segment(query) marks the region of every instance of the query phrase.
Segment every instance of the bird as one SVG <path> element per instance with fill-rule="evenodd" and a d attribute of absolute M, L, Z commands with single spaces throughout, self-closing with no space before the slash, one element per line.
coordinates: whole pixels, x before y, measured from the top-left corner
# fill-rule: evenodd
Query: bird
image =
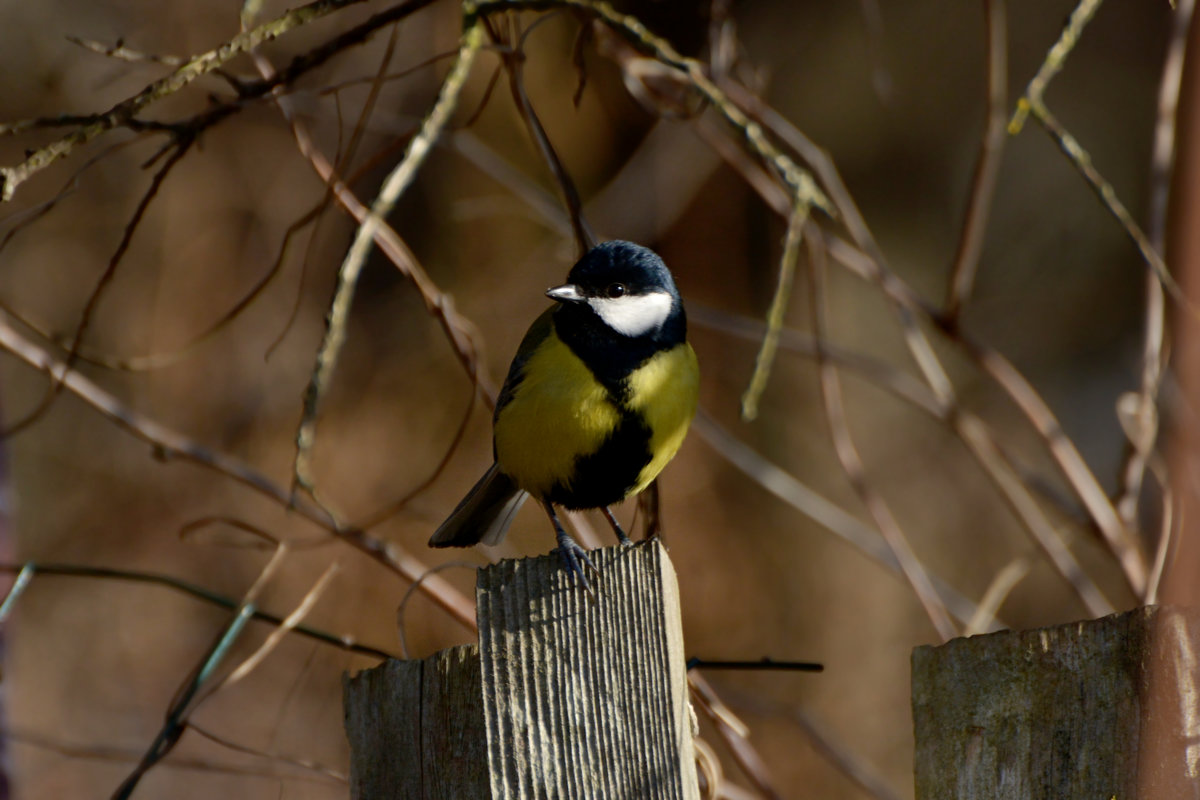
<path fill-rule="evenodd" d="M 520 344 L 498 396 L 493 417 L 493 463 L 432 536 L 431 547 L 460 547 L 500 543 L 520 506 L 531 496 L 543 507 L 552 524 L 564 569 L 591 591 L 583 566 L 599 574 L 586 551 L 566 532 L 555 508 L 601 510 L 623 546 L 632 544 L 609 507 L 641 492 L 655 479 L 681 447 L 697 407 L 699 375 L 698 359 L 687 340 L 686 314 L 672 275 L 661 257 L 650 249 L 627 241 L 613 240 L 593 246 L 569 271 L 566 283 L 544 292 L 555 303 L 533 322 Z"/>

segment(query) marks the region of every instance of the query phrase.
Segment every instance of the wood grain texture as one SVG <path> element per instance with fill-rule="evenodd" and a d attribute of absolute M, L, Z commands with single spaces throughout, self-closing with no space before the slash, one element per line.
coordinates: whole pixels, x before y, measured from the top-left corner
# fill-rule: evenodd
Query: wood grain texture
<path fill-rule="evenodd" d="M 1021 798 L 1090 798 L 1101 799 L 1200 798 L 1200 615 L 1194 610 L 1148 607 L 1096 620 L 1031 631 L 999 633 L 955 640 L 939 647 L 917 647 L 912 656 L 913 715 L 916 740 L 916 799 L 1003 800 Z"/>
<path fill-rule="evenodd" d="M 493 797 L 508 800 L 531 798 L 604 798 L 608 800 L 692 800 L 699 797 L 692 740 L 693 726 L 688 700 L 678 592 L 675 574 L 660 543 L 652 541 L 628 549 L 611 548 L 590 553 L 601 572 L 599 597 L 594 601 L 564 572 L 558 554 L 502 563 L 480 570 L 477 587 L 484 708 Z"/>
<path fill-rule="evenodd" d="M 345 726 L 351 749 L 351 797 L 357 800 L 473 800 L 490 796 L 478 649 L 473 645 L 448 649 L 423 660 L 389 661 L 344 680 Z"/>

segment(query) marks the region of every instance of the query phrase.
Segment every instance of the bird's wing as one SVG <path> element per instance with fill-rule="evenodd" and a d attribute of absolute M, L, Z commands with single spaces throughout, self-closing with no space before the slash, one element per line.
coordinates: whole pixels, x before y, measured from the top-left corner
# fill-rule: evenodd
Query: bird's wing
<path fill-rule="evenodd" d="M 523 338 L 514 357 L 496 403 L 494 419 L 511 400 L 524 375 L 524 368 L 538 346 L 549 336 L 553 329 L 552 316 L 555 306 L 549 308 L 534 321 Z"/>

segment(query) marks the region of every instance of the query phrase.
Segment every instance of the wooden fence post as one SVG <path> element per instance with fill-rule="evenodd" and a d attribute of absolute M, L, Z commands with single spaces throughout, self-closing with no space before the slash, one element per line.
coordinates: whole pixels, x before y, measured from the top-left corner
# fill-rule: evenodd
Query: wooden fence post
<path fill-rule="evenodd" d="M 692 739 L 694 725 L 688 700 L 678 590 L 674 572 L 662 546 L 656 540 L 630 548 L 610 548 L 590 553 L 602 573 L 595 602 L 565 575 L 557 555 L 506 561 L 479 570 L 476 607 L 481 644 L 444 651 L 422 661 L 390 662 L 345 680 L 346 729 L 351 746 L 352 798 L 447 800 L 596 797 L 614 800 L 693 800 L 699 797 Z"/>
<path fill-rule="evenodd" d="M 1148 800 L 1162 798 L 1200 798 L 1200 613 L 1190 609 L 1147 607 L 1090 621 L 1025 632 L 1004 631 L 915 649 L 912 658 L 912 695 L 916 748 L 916 800 L 999 800 L 1037 798 L 1086 798 L 1093 800 Z"/>

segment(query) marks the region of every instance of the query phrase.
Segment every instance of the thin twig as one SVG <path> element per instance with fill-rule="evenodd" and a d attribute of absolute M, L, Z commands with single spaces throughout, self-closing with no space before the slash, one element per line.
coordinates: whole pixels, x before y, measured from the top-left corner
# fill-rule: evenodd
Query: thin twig
<path fill-rule="evenodd" d="M 367 96 L 362 105 L 348 143 L 343 151 L 338 147 L 341 154 L 337 162 L 338 172 L 344 174 L 352 162 L 365 134 L 372 115 L 375 110 L 384 85 L 384 77 L 394 56 L 399 34 L 399 24 L 393 24 L 374 79 L 370 82 Z M 332 194 L 327 184 L 323 206 Z M 341 124 L 337 127 L 341 136 Z"/>
<path fill-rule="evenodd" d="M 456 48 L 435 54 L 412 65 L 393 72 L 380 73 L 377 71 L 375 75 L 349 79 L 311 90 L 311 94 L 317 97 L 321 97 L 338 94 L 347 89 L 356 87 L 364 84 L 371 85 L 381 85 L 404 79 L 420 71 L 436 65 L 442 61 L 456 57 L 459 52 Z M 293 86 L 286 94 L 293 96 L 305 94 L 307 90 L 297 89 Z"/>
<path fill-rule="evenodd" d="M 525 60 L 524 43 L 528 30 L 514 48 L 507 51 L 501 51 L 502 60 L 509 77 L 510 92 L 529 133 L 561 191 L 576 242 L 577 252 L 581 255 L 592 249 L 597 243 L 596 237 L 583 215 L 583 204 L 575 184 L 553 145 L 533 107 L 525 88 L 523 74 Z"/>
<path fill-rule="evenodd" d="M 349 777 L 343 772 L 310 760 L 270 753 L 237 743 L 225 737 L 219 735 L 191 721 L 188 728 L 193 732 L 210 741 L 226 749 L 274 762 L 283 764 L 307 771 L 343 784 L 348 783 Z"/>
<path fill-rule="evenodd" d="M 899 563 L 903 573 L 940 636 L 946 641 L 958 633 L 944 605 L 886 501 L 867 478 L 865 468 L 848 428 L 837 367 L 826 360 L 819 349 L 817 359 L 826 419 L 843 472 L 863 503 Z M 810 261 L 811 301 L 815 336 L 818 342 L 828 340 L 828 327 L 826 306 L 824 248 L 820 241 L 814 224 L 808 233 Z"/>
<path fill-rule="evenodd" d="M 426 566 L 397 545 L 379 540 L 360 530 L 339 527 L 324 510 L 297 498 L 259 471 L 230 455 L 212 450 L 128 407 L 113 395 L 79 373 L 67 370 L 62 361 L 20 334 L 13 326 L 7 314 L 0 310 L 0 346 L 36 369 L 44 371 L 87 404 L 139 439 L 151 445 L 158 456 L 187 460 L 226 476 L 291 509 L 313 523 L 336 534 L 344 540 L 410 581 L 415 580 L 427 570 Z M 469 629 L 475 629 L 474 604 L 447 582 L 436 577 L 423 582 L 423 588 L 438 604 Z"/>
<path fill-rule="evenodd" d="M 832 236 L 830 242 L 839 260 L 863 278 L 879 286 L 893 306 L 906 312 L 899 318 L 916 361 L 930 365 L 924 373 L 931 387 L 941 386 L 940 397 L 927 397 L 921 386 L 912 386 L 902 373 L 841 355 L 826 342 L 820 345 L 829 360 L 864 371 L 868 377 L 941 420 L 950 423 L 1024 525 L 1050 558 L 1057 571 L 1070 583 L 1093 616 L 1102 616 L 1113 608 L 1073 557 L 1055 528 L 1049 524 L 1021 480 L 1013 477 L 1014 469 L 982 422 L 961 408 L 923 333 L 912 323 L 916 314 L 926 318 L 938 317 L 950 336 L 957 335 L 954 323 L 937 314 L 894 274 L 885 270 L 862 251 Z M 786 195 L 738 151 L 727 147 L 723 139 L 701 121 L 695 129 L 759 191 L 760 195 L 780 213 L 787 201 Z M 831 195 L 838 202 L 848 204 L 842 209 L 843 219 L 861 221 L 831 165 L 817 170 L 831 184 Z M 825 159 L 801 134 L 782 118 L 773 120 L 774 128 L 814 159 Z M 869 246 L 875 246 L 863 223 L 859 235 Z M 789 330 L 789 345 L 806 350 Z M 819 349 L 813 344 L 808 354 L 815 355 Z M 760 113 L 773 114 L 768 108 Z"/>
<path fill-rule="evenodd" d="M 1030 106 L 1031 112 L 1081 174 L 1103 205 L 1119 223 L 1157 279 L 1176 302 L 1194 316 L 1200 316 L 1200 309 L 1189 300 L 1168 268 L 1160 252 L 1151 242 L 1117 195 L 1114 188 L 1094 165 L 1089 154 L 1044 104 L 1037 103 Z"/>
<path fill-rule="evenodd" d="M 995 575 L 981 599 L 977 614 L 969 621 L 963 632 L 963 636 L 974 636 L 987 630 L 994 622 L 996 614 L 1006 598 L 1021 580 L 1029 573 L 1031 566 L 1030 560 L 1023 556 L 1012 560 Z"/>
<path fill-rule="evenodd" d="M 1143 597 L 1147 583 L 1147 566 L 1138 542 L 1122 522 L 1108 497 L 1073 442 L 1063 431 L 1060 424 L 1049 407 L 1024 376 L 1000 353 L 964 337 L 959 340 L 978 366 L 998 384 L 1017 405 L 1041 436 L 1061 469 L 1081 499 L 1122 569 L 1130 588 L 1136 597 Z"/>
<path fill-rule="evenodd" d="M 17 235 L 47 214 L 61 201 L 78 188 L 85 172 L 118 151 L 137 144 L 145 134 L 141 134 L 125 141 L 110 145 L 86 160 L 81 166 L 77 168 L 52 197 L 34 205 L 9 214 L 0 219 L 0 227 L 11 226 L 0 240 L 1 253 Z"/>
<path fill-rule="evenodd" d="M 178 56 L 167 56 L 145 53 L 126 47 L 123 41 L 119 40 L 113 45 L 107 45 L 98 41 L 67 35 L 66 40 L 85 49 L 112 59 L 133 63 L 153 63 L 175 68 L 182 67 L 188 60 Z"/>
<path fill-rule="evenodd" d="M 703 738 L 696 736 L 693 741 L 698 775 L 702 800 L 715 800 L 726 783 L 719 757 L 714 749 Z"/>
<path fill-rule="evenodd" d="M 66 743 L 57 738 L 23 729 L 6 728 L 0 732 L 7 741 L 56 753 L 71 759 L 84 759 L 122 763 L 137 762 L 142 756 L 142 750 L 129 747 L 106 745 Z M 333 781 L 342 782 L 332 770 L 325 775 L 303 775 L 235 764 L 223 764 L 206 760 L 173 755 L 158 766 L 162 769 L 173 769 L 195 771 L 206 773 L 308 781 Z M 302 761 L 276 757 L 272 759 L 307 769 Z M 307 770 L 311 772 L 321 772 L 318 768 Z"/>
<path fill-rule="evenodd" d="M 92 290 L 81 314 L 68 350 L 65 369 L 72 370 L 78 358 L 78 351 L 89 328 L 92 317 L 131 243 L 134 235 L 150 206 L 171 171 L 189 151 L 192 140 L 186 139 L 176 143 L 171 155 L 156 172 L 125 227 L 120 241 L 101 276 Z M 41 418 L 57 398 L 62 388 L 61 380 L 53 380 L 36 407 L 16 421 L 5 426 L 0 438 L 12 436 L 27 428 Z"/>
<path fill-rule="evenodd" d="M 1001 387 L 1036 430 L 1116 557 L 1134 594 L 1140 597 L 1145 586 L 1146 566 L 1137 544 L 1120 520 L 1107 495 L 1071 440 L 1066 436 L 1053 412 L 1024 376 L 1002 355 L 965 334 L 961 329 L 946 331 L 979 368 Z M 864 279 L 875 281 L 881 278 L 879 267 L 864 253 L 846 241 L 831 235 L 826 237 L 829 252 L 839 263 Z M 891 278 L 878 284 L 894 301 L 938 324 L 942 318 L 896 276 L 888 272 Z"/>
<path fill-rule="evenodd" d="M 73 365 L 77 357 L 76 353 L 88 331 L 92 318 L 107 287 L 115 277 L 116 271 L 132 242 L 133 237 L 150 206 L 173 168 L 186 156 L 193 142 L 190 138 L 175 141 L 171 154 L 153 176 L 151 182 L 139 201 L 129 221 L 125 226 L 120 240 L 104 271 L 94 287 L 82 312 L 69 348 L 67 362 L 69 366 Z"/>
<path fill-rule="evenodd" d="M 799 166 L 766 135 L 761 126 L 749 118 L 708 75 L 705 65 L 701 61 L 681 56 L 669 42 L 653 34 L 637 18 L 617 12 L 607 3 L 596 0 L 483 0 L 470 9 L 470 15 L 486 16 L 504 11 L 526 9 L 573 8 L 589 13 L 667 66 L 679 70 L 686 79 L 743 137 L 749 148 L 775 169 L 798 203 L 815 206 L 830 214 L 836 213 L 834 207 L 808 171 Z"/>
<path fill-rule="evenodd" d="M 171 365 L 189 356 L 215 338 L 217 334 L 235 320 L 261 296 L 280 273 L 292 239 L 298 232 L 318 218 L 325 206 L 322 202 L 293 222 L 285 232 L 275 258 L 269 267 L 242 296 L 203 329 L 182 344 L 170 350 L 127 356 L 106 353 L 82 343 L 74 350 L 76 361 L 114 370 L 132 372 L 154 371 Z M 14 310 L 0 303 L 0 307 L 43 338 L 65 349 L 70 348 L 70 342 L 61 336 L 57 336 L 43 326 L 17 314 Z"/>
<path fill-rule="evenodd" d="M 953 419 L 956 431 L 1002 494 L 1007 504 L 1046 555 L 1053 567 L 1071 586 L 1084 604 L 1091 616 L 1097 618 L 1114 613 L 1115 608 L 1076 559 L 1062 535 L 1046 516 L 1016 472 L 1004 457 L 995 441 L 980 420 L 970 415 L 960 414 Z"/>
<path fill-rule="evenodd" d="M 412 657 L 407 640 L 405 612 L 411 599 L 424 581 L 438 573 L 454 568 L 477 569 L 477 564 L 465 561 L 449 561 L 430 568 L 414 582 L 410 584 L 397 608 L 396 613 L 397 630 L 401 654 L 401 658 L 408 659 Z"/>
<path fill-rule="evenodd" d="M 32 562 L 18 564 L 0 563 L 0 572 L 26 574 L 31 576 L 96 578 L 162 586 L 227 610 L 235 610 L 238 605 L 236 601 L 211 591 L 199 585 L 168 575 L 131 570 L 68 564 Z M 385 659 L 395 657 L 393 653 L 378 647 L 358 643 L 354 638 L 348 635 L 338 635 L 303 625 L 296 625 L 293 633 L 366 657 Z M 257 608 L 253 611 L 252 619 L 276 626 L 283 624 L 283 618 Z M 16 591 L 10 591 L 9 599 L 13 597 Z"/>
<path fill-rule="evenodd" d="M 213 676 L 240 636 L 252 615 L 258 597 L 289 552 L 286 545 L 281 544 L 262 568 L 224 628 L 183 683 L 169 706 L 164 723 L 136 766 L 112 794 L 112 800 L 129 800 L 144 776 L 173 750 L 187 730 L 187 718 L 194 709 L 198 695 Z"/>
<path fill-rule="evenodd" d="M 0 201 L 10 201 L 19 185 L 44 168 L 100 135 L 129 123 L 145 108 L 185 87 L 197 78 L 214 70 L 236 57 L 301 26 L 363 0 L 316 0 L 311 3 L 285 12 L 278 17 L 233 38 L 214 49 L 193 58 L 169 75 L 149 85 L 135 95 L 117 104 L 104 113 L 80 120 L 79 126 L 64 137 L 38 149 L 15 167 L 0 167 Z M 17 132 L 13 126 L 0 126 L 0 134 Z"/>
<path fill-rule="evenodd" d="M 902 574 L 899 562 L 876 530 L 867 525 L 756 452 L 717 423 L 711 416 L 701 408 L 691 428 L 722 457 L 769 492 L 842 539 L 876 562 L 895 573 Z M 934 574 L 929 576 L 942 602 L 954 617 L 965 623 L 976 613 L 977 605 Z"/>
<path fill-rule="evenodd" d="M 221 515 L 209 515 L 188 521 L 180 526 L 178 536 L 181 541 L 193 540 L 198 537 L 201 531 L 219 526 L 228 526 L 242 533 L 249 535 L 250 542 L 249 546 L 259 549 L 275 549 L 282 539 L 261 527 L 244 520 L 229 516 Z M 294 543 L 290 539 L 288 544 L 294 547 Z M 233 545 L 238 546 L 240 542 Z"/>
<path fill-rule="evenodd" d="M 946 407 L 939 403 L 925 384 L 885 362 L 842 349 L 829 342 L 819 342 L 794 330 L 785 328 L 780 335 L 781 348 L 815 359 L 819 352 L 830 363 L 849 370 L 949 426 L 979 464 L 1023 526 L 1046 555 L 1056 570 L 1073 588 L 1090 614 L 1096 618 L 1113 612 L 1113 607 L 1071 553 L 1061 534 L 1048 520 L 1026 485 L 1028 479 L 1001 447 L 994 432 L 976 415 L 956 404 Z M 803 487 L 793 487 L 785 492 L 793 499 L 787 501 L 891 568 L 898 569 L 898 563 L 872 531 L 865 540 L 853 524 L 847 529 L 845 520 L 836 514 L 829 515 L 823 506 L 826 501 Z M 693 304 L 688 311 L 691 321 L 752 341 L 761 340 L 761 322 L 718 312 Z M 741 454 L 742 445 L 729 442 L 729 435 L 722 431 L 709 429 L 707 418 L 701 417 L 696 424 L 701 435 L 735 464 L 753 462 L 756 454 Z M 757 471 L 745 470 L 769 489 L 761 465 Z M 946 588 L 935 580 L 939 594 L 949 606 Z M 782 481 L 781 486 L 790 485 L 787 480 L 772 478 L 770 482 Z M 959 611 L 951 609 L 955 617 L 966 620 Z M 867 543 L 883 552 L 877 553 L 866 547 Z"/>
<path fill-rule="evenodd" d="M 435 141 L 448 123 L 482 40 L 482 27 L 477 22 L 464 29 L 458 59 L 443 83 L 438 99 L 424 120 L 419 132 L 410 142 L 403 159 L 386 178 L 367 216 L 360 224 L 339 271 L 337 289 L 327 317 L 326 333 L 317 355 L 315 367 L 305 395 L 303 417 L 296 435 L 296 455 L 293 467 L 295 484 L 311 493 L 315 490 L 310 461 L 315 437 L 318 406 L 326 392 L 345 336 L 345 328 L 358 277 L 375 240 L 375 235 L 401 195 L 412 182 Z"/>
<path fill-rule="evenodd" d="M 759 401 L 765 388 L 778 346 L 780 331 L 783 326 L 785 312 L 789 301 L 804 228 L 809 218 L 809 206 L 797 204 L 789 215 L 786 235 L 778 269 L 777 285 L 768 311 L 766 332 L 755 360 L 753 372 L 741 400 L 741 413 L 744 420 L 750 421 L 757 417 Z"/>
<path fill-rule="evenodd" d="M 3 601 L 0 605 L 0 623 L 6 621 L 11 614 L 18 601 L 32 582 L 35 571 L 31 564 L 27 563 L 20 566 L 16 578 L 6 593 Z"/>
<path fill-rule="evenodd" d="M 696 705 L 715 725 L 738 765 L 758 790 L 761 795 L 769 800 L 782 800 L 782 796 L 777 789 L 764 761 L 749 741 L 749 728 L 727 706 L 703 676 L 693 672 L 688 674 L 689 693 Z"/>
<path fill-rule="evenodd" d="M 877 770 L 848 746 L 814 713 L 807 710 L 800 704 L 771 702 L 761 697 L 723 687 L 721 695 L 742 710 L 764 717 L 782 718 L 798 726 L 816 751 L 831 765 L 871 797 L 877 800 L 899 800 L 899 794 L 890 788 Z"/>
<path fill-rule="evenodd" d="M 949 321 L 956 322 L 964 304 L 970 297 L 977 272 L 992 201 L 994 196 L 1002 151 L 1006 136 L 1005 117 L 1007 106 L 1007 29 L 1005 0 L 984 0 L 984 12 L 987 34 L 987 110 L 968 203 L 948 287 L 945 315 Z"/>
<path fill-rule="evenodd" d="M 1042 104 L 1044 94 L 1049 83 L 1065 64 L 1067 58 L 1079 40 L 1084 30 L 1104 0 L 1081 0 L 1071 14 L 1058 39 L 1048 52 L 1039 69 L 1028 85 L 1024 94 L 1020 99 L 1008 125 L 1009 135 L 1015 135 L 1020 132 L 1033 106 Z"/>
<path fill-rule="evenodd" d="M 130 117 L 119 123 L 134 130 L 166 131 L 172 135 L 175 149 L 171 162 L 177 161 L 201 132 L 240 110 L 246 102 L 283 88 L 347 48 L 362 43 L 381 27 L 395 22 L 429 4 L 433 0 L 410 0 L 385 10 L 294 59 L 286 68 L 257 82 L 237 84 L 238 97 L 234 102 L 222 103 L 181 123 L 150 123 Z M 249 293 L 192 341 L 170 353 L 123 360 L 92 354 L 84 348 L 79 334 L 71 347 L 71 363 L 82 359 L 121 369 L 154 369 L 183 356 L 212 336 L 242 312 L 259 294 L 276 274 L 272 269 Z M 138 219 L 137 214 L 126 230 L 126 236 L 101 280 L 101 288 L 111 277 Z M 77 118 L 56 118 L 49 122 L 85 126 L 100 119 L 103 115 Z M 22 427 L 39 416 L 55 395 L 55 390 L 49 392 L 36 410 L 18 424 Z M 144 213 L 144 206 L 157 190 L 157 185 L 173 163 L 169 163 L 160 174 L 136 214 Z M 93 293 L 79 330 L 86 330 L 87 319 L 100 295 L 98 291 Z M 170 91 L 176 91 L 185 84 L 181 84 Z"/>
<path fill-rule="evenodd" d="M 1158 410 L 1159 392 L 1166 359 L 1164 344 L 1166 324 L 1166 306 L 1164 290 L 1156 275 L 1146 275 L 1146 312 L 1144 325 L 1141 381 L 1129 422 L 1135 426 L 1127 432 L 1129 442 L 1121 474 L 1121 491 L 1115 503 L 1119 516 L 1129 528 L 1136 528 L 1138 507 L 1147 465 L 1158 435 L 1159 417 Z M 1150 164 L 1150 185 L 1146 235 L 1153 249 L 1159 253 L 1165 253 L 1165 234 L 1172 176 L 1176 157 L 1176 126 L 1188 32 L 1191 28 L 1195 0 L 1178 0 L 1172 19 L 1170 34 L 1159 87 L 1154 141 Z M 1154 592 L 1152 580 L 1147 592 Z"/>
<path fill-rule="evenodd" d="M 925 383 L 888 361 L 842 347 L 832 342 L 817 342 L 811 334 L 789 327 L 782 327 L 779 332 L 779 347 L 784 351 L 814 359 L 820 351 L 827 360 L 853 372 L 869 383 L 943 421 L 949 416 Z M 687 308 L 689 325 L 695 325 L 749 342 L 760 343 L 764 336 L 765 323 L 757 319 L 713 308 L 699 303 L 689 302 Z"/>
<path fill-rule="evenodd" d="M 1147 605 L 1152 605 L 1157 603 L 1166 564 L 1170 559 L 1178 539 L 1177 530 L 1183 530 L 1183 510 L 1187 506 L 1180 506 L 1179 521 L 1175 519 L 1175 504 L 1172 491 L 1164 492 L 1162 519 L 1155 555 L 1148 579 L 1146 592 L 1143 601 Z"/>
<path fill-rule="evenodd" d="M 399 498 L 358 522 L 355 526 L 363 530 L 370 530 L 398 513 L 417 497 L 429 488 L 441 477 L 463 440 L 474 415 L 476 401 L 478 393 L 472 385 L 468 402 L 453 436 L 444 451 L 442 456 L 425 478 L 420 481 Z"/>
<path fill-rule="evenodd" d="M 941 402 L 949 405 L 954 399 L 953 387 L 930 342 L 916 321 L 915 305 L 901 301 L 899 296 L 910 291 L 888 266 L 882 251 L 862 216 L 830 156 L 781 115 L 744 87 L 730 79 L 722 84 L 734 102 L 745 109 L 750 118 L 763 125 L 795 152 L 811 167 L 836 210 L 838 216 L 860 251 L 867 255 L 873 270 L 866 279 L 879 286 L 888 300 L 901 328 L 907 348 L 929 386 Z"/>
<path fill-rule="evenodd" d="M 209 695 L 243 679 L 265 659 L 291 631 L 295 629 L 309 613 L 325 590 L 341 565 L 335 560 L 325 570 L 291 613 L 277 625 L 259 647 L 211 690 Z"/>

